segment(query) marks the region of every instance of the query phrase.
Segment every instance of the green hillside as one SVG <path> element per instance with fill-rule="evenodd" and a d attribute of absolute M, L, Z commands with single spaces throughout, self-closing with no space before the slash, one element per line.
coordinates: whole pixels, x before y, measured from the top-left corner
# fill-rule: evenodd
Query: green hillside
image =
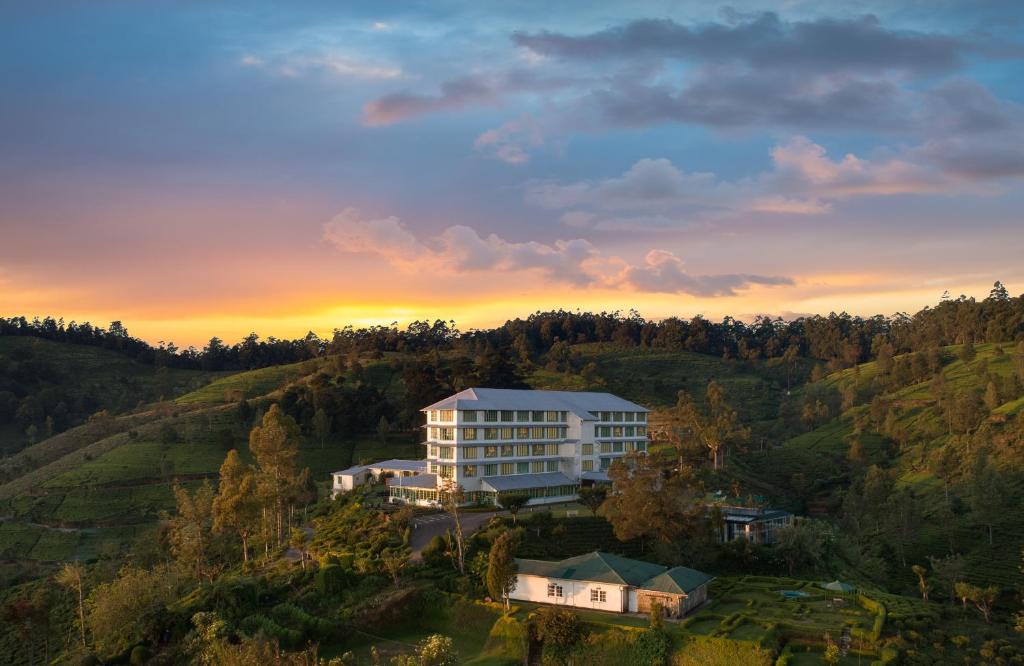
<path fill-rule="evenodd" d="M 891 473 L 896 488 L 912 491 L 920 517 L 907 551 L 907 560 L 924 564 L 928 556 L 941 557 L 953 550 L 963 554 L 973 579 L 1009 588 L 1019 584 L 1020 545 L 1024 537 L 1015 509 L 1024 490 L 1024 452 L 1020 451 L 1021 427 L 1012 417 L 1024 407 L 1014 383 L 1018 362 L 1012 345 L 977 344 L 974 359 L 963 359 L 961 345 L 942 348 L 944 362 L 937 376 L 896 386 L 886 386 L 876 361 L 829 375 L 802 388 L 797 398 L 839 404 L 835 418 L 787 440 L 764 455 L 735 456 L 731 472 L 749 486 L 788 503 L 792 508 L 838 519 L 844 518 L 844 498 L 860 481 L 870 465 Z M 1007 508 L 994 519 L 994 545 L 988 545 L 985 528 L 971 512 L 974 467 L 983 451 L 997 469 Z M 948 446 L 951 459 L 947 475 L 950 497 L 948 504 L 939 458 Z M 908 569 L 900 575 L 908 586 L 913 582 Z M 854 440 L 859 444 L 860 454 L 850 453 Z M 842 410 L 842 400 L 852 400 L 854 404 Z M 986 391 L 994 402 L 984 403 Z"/>
<path fill-rule="evenodd" d="M 0 336 L 0 454 L 8 455 L 83 422 L 91 415 L 102 410 L 112 413 L 122 413 L 162 398 L 168 399 L 196 389 L 222 374 L 172 368 L 161 368 L 138 362 L 125 355 L 92 346 L 61 343 L 33 337 Z"/>

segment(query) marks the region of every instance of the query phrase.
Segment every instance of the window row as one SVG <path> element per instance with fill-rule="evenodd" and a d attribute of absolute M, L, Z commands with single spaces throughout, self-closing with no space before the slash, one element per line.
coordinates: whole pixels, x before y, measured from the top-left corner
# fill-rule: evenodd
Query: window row
<path fill-rule="evenodd" d="M 601 589 L 592 589 L 590 592 L 590 598 L 591 602 L 598 602 L 603 603 L 607 601 L 606 595 L 606 591 Z"/>
<path fill-rule="evenodd" d="M 547 596 L 559 598 L 563 597 L 563 588 L 561 585 L 553 584 L 547 584 Z"/>
<path fill-rule="evenodd" d="M 510 440 L 565 439 L 567 435 L 567 427 L 561 426 L 531 427 L 487 427 L 483 428 L 471 427 L 462 428 L 462 440 L 466 441 L 487 440 Z M 428 432 L 428 439 L 435 441 L 455 441 L 455 429 L 448 427 L 429 427 Z"/>
<path fill-rule="evenodd" d="M 611 412 L 603 411 L 594 413 L 600 422 L 646 422 L 648 415 L 644 412 L 623 412 L 619 411 Z"/>
<path fill-rule="evenodd" d="M 521 444 L 517 445 L 473 446 L 458 447 L 461 452 L 461 457 L 465 459 L 473 459 L 481 457 L 490 458 L 557 456 L 559 445 L 554 443 L 546 444 Z M 450 446 L 441 446 L 430 444 L 428 448 L 428 458 L 455 459 L 456 447 Z"/>
<path fill-rule="evenodd" d="M 487 476 L 526 474 L 536 474 L 559 471 L 559 461 L 534 461 L 532 462 L 523 462 L 477 465 L 462 465 L 462 475 L 466 478 L 472 478 L 480 475 Z"/>
<path fill-rule="evenodd" d="M 602 442 L 598 444 L 598 451 L 603 454 L 612 453 L 645 452 L 647 449 L 647 442 L 643 441 L 631 442 L 623 442 Z M 595 445 L 591 443 L 585 443 L 581 445 L 581 456 L 592 456 L 595 452 Z"/>
<path fill-rule="evenodd" d="M 455 410 L 430 410 L 428 413 L 428 421 L 436 423 L 450 423 L 455 421 Z"/>
<path fill-rule="evenodd" d="M 646 436 L 646 426 L 599 426 L 595 429 L 597 438 L 614 437 L 623 437 Z"/>

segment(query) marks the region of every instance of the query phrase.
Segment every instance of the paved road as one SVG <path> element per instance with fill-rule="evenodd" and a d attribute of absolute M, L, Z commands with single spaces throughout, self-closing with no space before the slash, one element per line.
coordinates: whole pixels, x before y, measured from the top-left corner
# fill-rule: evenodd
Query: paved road
<path fill-rule="evenodd" d="M 410 544 L 413 559 L 420 559 L 421 552 L 435 536 L 443 535 L 454 526 L 454 522 L 450 515 L 446 513 L 440 512 L 414 518 L 410 539 Z M 465 512 L 460 514 L 464 536 L 468 537 L 483 526 L 495 515 L 502 515 L 502 512 Z"/>

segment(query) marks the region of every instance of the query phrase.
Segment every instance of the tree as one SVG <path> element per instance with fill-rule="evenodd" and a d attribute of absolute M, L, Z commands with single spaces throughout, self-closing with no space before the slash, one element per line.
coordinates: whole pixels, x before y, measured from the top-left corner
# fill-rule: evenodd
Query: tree
<path fill-rule="evenodd" d="M 280 545 L 283 535 L 286 500 L 297 480 L 296 462 L 300 439 L 299 427 L 293 418 L 283 412 L 278 404 L 273 404 L 262 419 L 261 424 L 252 429 L 249 440 L 249 447 L 255 458 L 259 469 L 259 484 L 261 492 L 268 504 L 264 511 L 270 510 L 272 517 L 272 526 L 269 531 L 273 536 L 275 541 Z"/>
<path fill-rule="evenodd" d="M 322 448 L 324 448 L 326 439 L 330 433 L 331 425 L 331 420 L 323 408 L 318 408 L 315 413 L 313 419 L 313 423 L 314 431 Z"/>
<path fill-rule="evenodd" d="M 386 444 L 387 438 L 391 428 L 386 416 L 382 415 L 381 416 L 377 424 L 377 435 L 382 444 Z"/>
<path fill-rule="evenodd" d="M 191 570 L 197 578 L 206 578 L 212 582 L 215 573 L 208 567 L 208 558 L 211 542 L 211 527 L 213 508 L 213 491 L 208 481 L 204 482 L 192 496 L 187 490 L 179 486 L 173 488 L 177 507 L 175 515 L 167 520 L 168 530 L 168 540 L 171 554 L 184 567 Z"/>
<path fill-rule="evenodd" d="M 998 586 L 993 585 L 983 588 L 964 582 L 956 583 L 956 591 L 957 597 L 961 599 L 962 603 L 966 607 L 967 602 L 971 602 L 981 614 L 986 623 L 990 623 L 992 607 L 998 596 L 999 590 Z"/>
<path fill-rule="evenodd" d="M 929 601 L 929 593 L 932 588 L 932 584 L 926 578 L 927 571 L 923 566 L 915 564 L 910 567 L 918 579 L 918 585 L 923 601 Z"/>
<path fill-rule="evenodd" d="M 220 481 L 217 495 L 213 498 L 212 510 L 213 522 L 212 527 L 214 532 L 219 533 L 232 532 L 238 535 L 242 542 L 243 562 L 249 562 L 249 539 L 256 533 L 259 510 L 256 479 L 252 470 L 242 462 L 237 450 L 232 449 L 227 455 L 220 469 Z"/>
<path fill-rule="evenodd" d="M 708 385 L 705 398 L 704 413 L 699 410 L 691 396 L 683 390 L 677 394 L 677 403 L 668 414 L 669 434 L 671 443 L 676 447 L 682 465 L 682 453 L 687 447 L 698 446 L 708 449 L 712 459 L 712 467 L 717 470 L 721 463 L 722 453 L 728 446 L 744 442 L 749 438 L 750 431 L 739 423 L 738 413 L 727 403 L 725 392 L 719 384 L 712 380 Z"/>
<path fill-rule="evenodd" d="M 787 564 L 789 575 L 793 575 L 796 570 L 806 567 L 816 567 L 824 558 L 825 550 L 831 537 L 824 525 L 810 519 L 801 519 L 781 528 L 777 532 L 777 540 L 774 548 Z"/>
<path fill-rule="evenodd" d="M 949 555 L 944 558 L 937 558 L 929 557 L 929 561 L 933 574 L 933 578 L 941 588 L 946 591 L 952 603 L 957 599 L 956 584 L 964 580 L 966 569 L 966 563 L 961 555 Z"/>
<path fill-rule="evenodd" d="M 494 540 L 489 553 L 486 577 L 486 582 L 489 593 L 493 598 L 502 600 L 507 611 L 510 606 L 510 593 L 516 588 L 517 574 L 517 567 L 513 557 L 515 542 L 511 532 L 506 530 Z"/>
<path fill-rule="evenodd" d="M 962 346 L 959 352 L 959 359 L 965 363 L 973 361 L 976 357 L 977 353 L 973 343 L 969 338 Z"/>
<path fill-rule="evenodd" d="M 55 578 L 58 583 L 71 591 L 77 596 L 78 604 L 78 618 L 81 644 L 83 648 L 87 648 L 86 632 L 84 580 L 85 570 L 81 562 L 76 561 L 65 563 L 57 574 Z"/>
<path fill-rule="evenodd" d="M 586 637 L 587 631 L 580 619 L 574 612 L 566 609 L 550 607 L 544 607 L 537 612 L 535 618 L 536 637 L 543 642 L 544 663 L 550 659 L 556 663 L 564 663 L 572 648 Z"/>
<path fill-rule="evenodd" d="M 975 466 L 972 481 L 970 496 L 970 505 L 972 518 L 977 523 L 986 527 L 989 545 L 993 544 L 995 524 L 1003 514 L 1005 507 L 1006 488 L 1002 477 L 992 463 L 988 462 L 983 454 Z"/>
<path fill-rule="evenodd" d="M 410 549 L 406 546 L 385 548 L 380 555 L 381 564 L 391 577 L 396 588 L 399 584 L 399 578 L 401 571 L 407 567 L 410 561 L 411 555 Z"/>
<path fill-rule="evenodd" d="M 289 547 L 298 553 L 303 571 L 305 570 L 307 557 L 306 550 L 306 534 L 303 530 L 293 527 L 289 533 Z"/>
<path fill-rule="evenodd" d="M 608 485 L 594 485 L 580 488 L 579 493 L 579 502 L 590 510 L 593 516 L 596 516 L 598 511 L 608 497 Z"/>
<path fill-rule="evenodd" d="M 671 543 L 703 518 L 704 512 L 700 499 L 703 493 L 690 468 L 675 468 L 672 461 L 657 453 L 642 454 L 630 453 L 610 465 L 609 476 L 613 483 L 613 491 L 601 508 L 601 512 L 612 525 L 616 536 L 621 542 L 636 538 L 653 537 L 664 543 Z"/>
<path fill-rule="evenodd" d="M 505 509 L 509 511 L 513 518 L 513 522 L 517 523 L 517 514 L 522 508 L 528 504 L 531 498 L 528 493 L 514 492 L 502 492 L 497 495 L 497 503 Z"/>
<path fill-rule="evenodd" d="M 426 638 L 419 646 L 417 654 L 417 666 L 456 666 L 459 662 L 458 654 L 450 637 L 438 634 L 434 634 Z"/>
<path fill-rule="evenodd" d="M 176 599 L 184 578 L 176 566 L 163 563 L 151 570 L 129 565 L 122 568 L 113 581 L 96 586 L 88 596 L 88 621 L 98 653 L 113 656 L 124 652 L 132 646 L 147 638 L 151 638 L 156 626 L 164 619 L 160 617 L 167 604 Z"/>
<path fill-rule="evenodd" d="M 452 478 L 446 479 L 438 492 L 444 510 L 451 516 L 453 523 L 453 528 L 450 533 L 453 544 L 453 563 L 460 574 L 465 574 L 465 539 L 460 517 L 459 506 L 463 500 L 464 494 L 462 488 Z"/>

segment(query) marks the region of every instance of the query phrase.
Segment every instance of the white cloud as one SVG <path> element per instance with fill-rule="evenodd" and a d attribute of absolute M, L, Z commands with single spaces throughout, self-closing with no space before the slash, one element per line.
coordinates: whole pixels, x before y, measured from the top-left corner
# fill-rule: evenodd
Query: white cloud
<path fill-rule="evenodd" d="M 274 74 L 287 77 L 298 77 L 318 73 L 345 78 L 369 80 L 385 80 L 402 78 L 403 72 L 400 67 L 365 61 L 345 54 L 330 52 L 314 53 L 290 52 L 271 56 L 245 55 L 240 61 L 243 66 L 259 68 Z"/>
<path fill-rule="evenodd" d="M 531 116 L 527 114 L 517 119 L 509 121 L 496 128 L 485 131 L 476 138 L 474 146 L 477 150 L 488 153 L 494 157 L 509 164 L 520 165 L 529 162 L 531 151 L 541 148 L 545 145 L 545 131 L 541 124 Z"/>
<path fill-rule="evenodd" d="M 346 208 L 324 225 L 324 239 L 341 252 L 377 255 L 396 268 L 410 272 L 420 271 L 453 275 L 534 272 L 547 279 L 583 287 L 592 287 L 612 289 L 627 288 L 645 292 L 684 293 L 703 297 L 731 295 L 752 285 L 780 285 L 793 283 L 788 278 L 741 274 L 719 275 L 691 275 L 684 270 L 681 259 L 665 250 L 651 250 L 641 264 L 635 266 L 616 256 L 605 254 L 589 241 L 581 238 L 543 243 L 534 241 L 512 242 L 492 233 L 483 237 L 473 228 L 463 225 L 451 226 L 426 241 L 419 240 L 397 217 L 365 218 L 356 209 Z"/>

